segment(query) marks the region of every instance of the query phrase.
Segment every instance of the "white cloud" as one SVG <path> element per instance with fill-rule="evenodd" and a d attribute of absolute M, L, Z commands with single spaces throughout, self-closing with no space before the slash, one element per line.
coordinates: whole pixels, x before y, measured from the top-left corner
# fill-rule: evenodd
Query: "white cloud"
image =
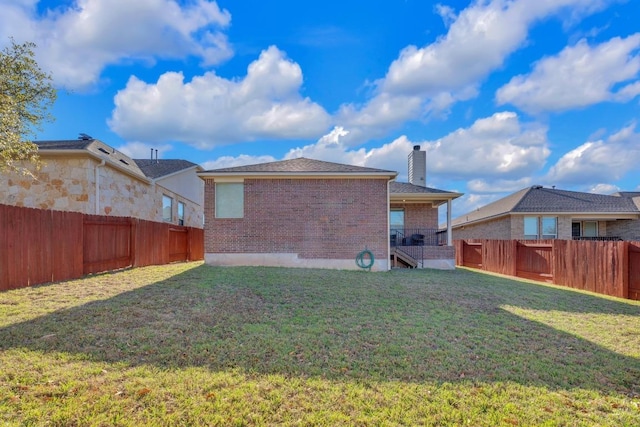
<path fill-rule="evenodd" d="M 529 29 L 534 23 L 549 16 L 570 10 L 571 20 L 607 7 L 607 2 L 592 0 L 477 0 L 456 15 L 451 7 L 438 5 L 435 9 L 449 27 L 447 34 L 425 47 L 407 46 L 390 66 L 384 78 L 376 82 L 376 95 L 363 106 L 345 105 L 338 114 L 336 122 L 351 132 L 345 142 L 355 145 L 369 138 L 381 136 L 405 122 L 431 115 L 445 115 L 451 106 L 457 102 L 467 100 L 477 95 L 479 85 L 492 71 L 502 67 L 505 60 L 510 54 L 526 43 Z"/>
<path fill-rule="evenodd" d="M 169 72 L 162 75 L 155 84 L 146 83 L 132 76 L 126 87 L 117 93 L 114 100 L 116 106 L 109 124 L 116 133 L 127 139 L 151 141 L 167 141 L 178 140 L 202 148 L 210 148 L 222 144 L 260 139 L 290 139 L 319 137 L 329 126 L 330 118 L 323 108 L 309 99 L 301 97 L 302 72 L 298 64 L 288 60 L 283 52 L 272 46 L 261 53 L 260 58 L 250 64 L 245 79 L 223 79 L 210 71 L 185 83 L 182 73 Z"/>
<path fill-rule="evenodd" d="M 173 147 L 168 144 L 156 145 L 139 142 L 129 142 L 117 148 L 118 150 L 130 157 L 136 159 L 146 159 L 151 158 L 151 150 L 154 149 L 153 155 L 154 157 L 163 158 L 167 152 L 171 151 Z"/>
<path fill-rule="evenodd" d="M 532 177 L 523 177 L 523 178 L 511 180 L 502 180 L 500 179 L 489 181 L 482 179 L 475 179 L 468 181 L 467 186 L 468 190 L 475 193 L 512 193 L 532 185 Z"/>
<path fill-rule="evenodd" d="M 430 169 L 433 173 L 456 179 L 474 179 L 481 176 L 497 179 L 519 179 L 523 176 L 528 176 L 543 167 L 550 152 L 546 135 L 547 129 L 537 123 L 522 124 L 514 112 L 500 112 L 489 117 L 477 120 L 470 128 L 459 129 L 436 141 L 427 143 L 426 148 Z"/>
<path fill-rule="evenodd" d="M 534 112 L 563 110 L 582 107 L 605 101 L 627 102 L 640 94 L 640 32 L 626 38 L 617 37 L 596 46 L 591 46 L 583 39 L 574 46 L 567 47 L 556 56 L 546 58 L 536 63 L 531 74 L 512 77 L 510 82 L 498 90 L 496 96 L 499 105 L 510 103 L 526 111 Z"/>
<path fill-rule="evenodd" d="M 640 161 L 640 133 L 634 132 L 637 124 L 633 123 L 614 134 L 605 140 L 589 141 L 562 156 L 555 165 L 550 168 L 546 180 L 558 186 L 571 185 L 594 185 L 598 183 L 617 181 L 624 177 L 627 173 L 636 170 Z"/>
<path fill-rule="evenodd" d="M 347 164 L 398 171 L 398 180 L 407 180 L 408 156 L 414 145 L 418 145 L 427 152 L 427 185 L 437 188 L 440 181 L 449 178 L 469 181 L 475 192 L 508 191 L 518 189 L 529 185 L 531 175 L 542 168 L 550 152 L 546 136 L 546 128 L 535 123 L 523 124 L 514 112 L 502 112 L 486 118 L 477 120 L 471 127 L 458 129 L 438 140 L 414 142 L 403 136 L 376 148 L 368 149 L 363 148 L 353 149 L 344 141 L 348 136 L 348 130 L 338 127 L 315 143 L 293 149 L 286 153 L 285 159 L 304 157 Z"/>
<path fill-rule="evenodd" d="M 125 60 L 137 60 L 152 61 L 157 57 L 167 58 L 200 57 L 204 65 L 218 64 L 234 54 L 225 34 L 220 31 L 229 25 L 231 17 L 228 11 L 220 9 L 215 1 L 195 0 L 185 5 L 175 0 L 74 0 L 71 5 L 48 11 L 38 16 L 36 8 L 38 1 L 0 0 L 0 34 L 3 44 L 8 36 L 14 36 L 17 41 L 27 40 L 36 42 L 39 66 L 51 72 L 57 84 L 75 89 L 88 87 L 98 81 L 102 71 L 107 65 L 118 64 Z"/>
<path fill-rule="evenodd" d="M 206 170 L 241 166 L 264 163 L 276 161 L 274 157 L 268 155 L 260 156 L 242 155 L 236 157 L 228 156 L 224 156 L 220 157 L 215 160 L 207 161 L 200 165 Z"/>
<path fill-rule="evenodd" d="M 598 194 L 610 195 L 614 193 L 618 192 L 621 190 L 618 186 L 610 184 L 603 183 L 599 183 L 589 188 L 588 192 Z"/>

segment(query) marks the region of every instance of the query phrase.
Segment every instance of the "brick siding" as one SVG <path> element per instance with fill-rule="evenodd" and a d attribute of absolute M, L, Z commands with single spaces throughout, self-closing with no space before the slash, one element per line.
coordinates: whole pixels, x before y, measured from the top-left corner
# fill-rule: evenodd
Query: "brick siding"
<path fill-rule="evenodd" d="M 244 219 L 215 219 L 215 183 L 213 179 L 205 179 L 205 253 L 296 253 L 300 258 L 315 259 L 354 259 L 359 252 L 366 248 L 372 251 L 376 259 L 387 259 L 387 179 L 244 179 Z"/>

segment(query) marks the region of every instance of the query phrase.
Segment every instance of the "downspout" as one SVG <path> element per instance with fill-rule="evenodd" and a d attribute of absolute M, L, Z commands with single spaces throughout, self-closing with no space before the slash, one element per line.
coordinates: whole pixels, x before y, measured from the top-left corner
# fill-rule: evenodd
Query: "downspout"
<path fill-rule="evenodd" d="M 100 164 L 96 165 L 95 170 L 95 214 L 99 216 L 100 202 L 99 198 L 100 196 L 100 179 L 99 168 L 103 167 L 106 163 L 105 159 L 102 159 Z"/>
<path fill-rule="evenodd" d="M 452 220 L 451 216 L 452 216 L 451 212 L 452 208 L 452 200 L 448 198 L 447 203 L 447 243 L 448 247 L 453 245 L 452 238 L 452 226 L 451 224 Z"/>

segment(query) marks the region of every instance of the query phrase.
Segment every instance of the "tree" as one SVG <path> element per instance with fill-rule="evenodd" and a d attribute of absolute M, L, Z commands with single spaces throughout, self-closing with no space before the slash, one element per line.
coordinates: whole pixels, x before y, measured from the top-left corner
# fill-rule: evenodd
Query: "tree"
<path fill-rule="evenodd" d="M 34 58 L 34 49 L 36 44 L 29 42 L 17 45 L 12 37 L 11 44 L 0 52 L 0 171 L 7 170 L 29 173 L 25 166 L 25 161 L 39 166 L 37 146 L 30 140 L 37 130 L 42 130 L 42 122 L 54 120 L 49 111 L 56 99 L 57 93 L 52 84 L 52 80 L 50 75 L 41 70 Z"/>

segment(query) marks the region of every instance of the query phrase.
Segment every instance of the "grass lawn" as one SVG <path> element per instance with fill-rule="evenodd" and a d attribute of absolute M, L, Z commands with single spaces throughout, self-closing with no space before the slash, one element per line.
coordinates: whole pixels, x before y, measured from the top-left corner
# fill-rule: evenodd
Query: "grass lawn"
<path fill-rule="evenodd" d="M 608 426 L 640 426 L 640 303 L 493 276 L 460 269 L 453 271 L 414 270 L 379 273 L 273 268 L 215 268 L 196 263 L 134 269 L 79 280 L 0 293 L 0 425 L 104 426 L 263 425 L 335 425 Z"/>

